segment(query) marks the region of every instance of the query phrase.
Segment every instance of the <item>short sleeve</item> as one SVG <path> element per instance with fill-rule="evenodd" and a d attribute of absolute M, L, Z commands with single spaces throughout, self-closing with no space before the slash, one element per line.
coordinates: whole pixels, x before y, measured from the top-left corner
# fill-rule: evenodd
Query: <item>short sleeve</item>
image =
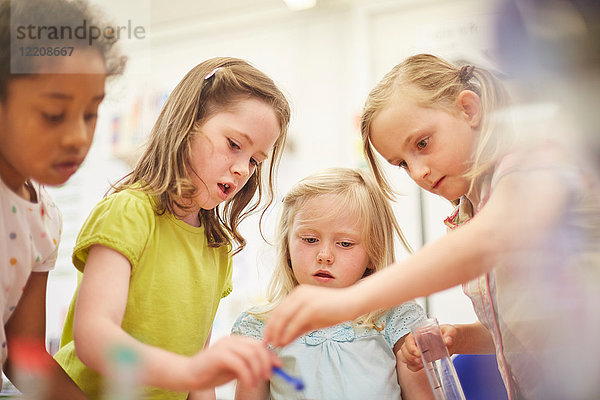
<path fill-rule="evenodd" d="M 43 260 L 39 263 L 34 265 L 31 272 L 47 272 L 53 270 L 55 267 L 58 255 L 59 243 L 60 241 L 58 240 L 54 249 L 48 256 L 48 257 Z"/>
<path fill-rule="evenodd" d="M 261 340 L 263 336 L 264 322 L 259 320 L 253 315 L 247 312 L 243 312 L 237 319 L 234 324 L 230 333 L 234 334 L 253 338 L 259 340 Z"/>
<path fill-rule="evenodd" d="M 141 255 L 146 247 L 150 233 L 155 227 L 155 213 L 149 196 L 141 191 L 125 190 L 106 197 L 92 210 L 79 233 L 73 253 L 73 262 L 78 270 L 83 271 L 90 247 L 96 244 L 107 246 L 123 254 L 129 261 L 134 269 L 137 266 Z"/>
<path fill-rule="evenodd" d="M 38 229 L 38 232 L 45 232 L 49 247 L 50 251 L 45 258 L 36 260 L 32 266 L 32 272 L 46 272 L 54 269 L 57 259 L 63 224 L 62 214 L 46 190 L 40 184 L 38 187 L 38 193 L 40 197 L 40 203 L 42 218 L 42 227 Z M 33 222 L 31 225 L 34 226 Z"/>
<path fill-rule="evenodd" d="M 555 143 L 546 143 L 533 150 L 516 152 L 507 155 L 501 159 L 494 171 L 491 183 L 492 191 L 498 183 L 505 176 L 515 172 L 526 173 L 545 171 L 551 173 L 572 195 L 581 192 L 585 182 L 583 175 L 579 167 L 574 163 L 569 161 L 567 156 Z"/>
<path fill-rule="evenodd" d="M 39 224 L 42 224 L 35 229 L 36 223 L 31 223 L 32 228 L 46 237 L 47 245 L 47 252 L 40 252 L 46 256 L 41 259 L 36 259 L 31 270 L 34 272 L 46 272 L 54 269 L 58 255 L 58 248 L 60 241 L 62 230 L 62 214 L 46 190 L 40 185 L 38 185 L 38 194 L 40 197 L 40 208 L 42 219 Z M 40 246 L 39 241 L 35 246 Z"/>
<path fill-rule="evenodd" d="M 423 319 L 426 315 L 422 307 L 415 302 L 411 301 L 396 307 L 388 311 L 383 317 L 385 320 L 384 334 L 387 342 L 393 348 L 397 341 L 410 332 L 410 327 L 415 323 Z"/>
<path fill-rule="evenodd" d="M 586 171 L 590 165 L 585 153 L 581 148 L 580 136 L 581 132 L 573 123 L 570 116 L 558 104 L 551 102 L 533 102 L 513 106 L 498 114 L 499 122 L 507 123 L 510 128 L 515 134 L 515 141 L 512 146 L 510 152 L 499 160 L 494 170 L 491 183 L 492 192 L 499 181 L 507 175 L 515 172 L 524 173 L 549 172 L 572 195 L 580 192 L 586 184 Z"/>
<path fill-rule="evenodd" d="M 224 298 L 228 296 L 233 290 L 232 274 L 233 266 L 232 258 L 230 255 L 230 245 L 228 248 L 227 255 L 228 259 L 227 270 L 227 275 L 223 291 L 220 298 Z"/>

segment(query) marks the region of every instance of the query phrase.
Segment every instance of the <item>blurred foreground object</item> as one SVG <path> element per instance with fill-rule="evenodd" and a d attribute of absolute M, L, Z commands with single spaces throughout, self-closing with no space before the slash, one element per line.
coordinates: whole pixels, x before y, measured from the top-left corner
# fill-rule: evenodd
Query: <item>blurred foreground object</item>
<path fill-rule="evenodd" d="M 563 185 L 569 193 L 568 201 L 543 243 L 532 243 L 529 248 L 511 255 L 496 276 L 502 290 L 498 295 L 498 308 L 503 317 L 503 339 L 513 375 L 518 383 L 518 398 L 533 399 L 594 399 L 600 392 L 600 347 L 597 342 L 600 324 L 600 140 L 600 3 L 596 0 L 567 1 L 551 0 L 506 0 L 501 2 L 497 26 L 498 53 L 504 71 L 513 79 L 517 94 L 516 105 L 509 118 L 516 129 L 518 140 L 531 146 L 542 147 L 549 143 L 563 155 L 565 162 L 548 167 L 554 181 Z M 548 197 L 548 203 L 539 205 L 552 210 L 554 199 Z M 528 210 L 506 210 L 520 213 L 526 219 Z"/>
<path fill-rule="evenodd" d="M 497 46 L 501 64 L 505 71 L 517 81 L 522 93 L 524 101 L 549 100 L 559 103 L 575 116 L 583 131 L 586 143 L 596 162 L 596 174 L 600 168 L 600 114 L 598 110 L 600 103 L 600 2 L 596 0 L 501 0 L 497 25 Z"/>
<path fill-rule="evenodd" d="M 23 398 L 27 400 L 42 400 L 47 398 L 48 392 L 49 380 L 52 366 L 45 352 L 44 342 L 40 343 L 36 339 L 23 337 L 14 339 L 11 343 L 13 350 L 14 358 L 13 362 L 15 382 L 18 387 L 23 389 Z"/>
<path fill-rule="evenodd" d="M 129 347 L 121 345 L 115 345 L 111 350 L 109 354 L 109 359 L 111 363 L 111 369 L 109 374 L 105 377 L 104 386 L 104 400 L 135 400 L 140 398 L 139 385 L 140 379 L 139 375 L 140 363 L 140 356 L 134 350 Z"/>

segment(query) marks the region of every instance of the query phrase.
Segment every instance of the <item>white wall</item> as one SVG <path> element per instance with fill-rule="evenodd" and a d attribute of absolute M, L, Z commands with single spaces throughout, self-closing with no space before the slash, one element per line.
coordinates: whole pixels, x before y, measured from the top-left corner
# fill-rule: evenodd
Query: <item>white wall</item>
<path fill-rule="evenodd" d="M 152 13 L 146 8 L 140 20 L 149 21 L 152 40 L 148 46 L 131 45 L 130 61 L 126 75 L 108 87 L 109 95 L 103 106 L 93 149 L 81 171 L 64 187 L 52 191 L 65 216 L 64 235 L 57 270 L 50 275 L 48 307 L 48 326 L 51 337 L 60 335 L 62 319 L 75 286 L 75 273 L 70 261 L 70 253 L 78 230 L 89 211 L 114 181 L 128 171 L 127 165 L 115 157 L 116 153 L 131 151 L 149 129 L 159 110 L 158 104 L 192 66 L 211 56 L 233 56 L 247 59 L 271 76 L 287 94 L 292 105 L 293 116 L 290 131 L 290 147 L 282 161 L 279 176 L 279 193 L 284 193 L 295 181 L 313 171 L 328 166 L 363 166 L 357 120 L 367 91 L 395 64 L 410 54 L 427 51 L 452 59 L 469 59 L 488 64 L 490 51 L 486 32 L 493 18 L 490 1 L 468 0 L 322 1 L 323 6 L 307 11 L 294 13 L 281 6 L 270 6 L 266 0 L 260 9 L 240 8 L 240 12 L 198 16 L 203 2 L 190 1 L 190 16 L 171 22 L 152 23 Z M 234 293 L 224 300 L 215 321 L 214 338 L 227 334 L 238 313 L 260 299 L 270 272 L 272 256 L 256 230 L 257 218 L 253 217 L 244 224 L 249 246 L 235 258 Z M 389 173 L 401 194 L 394 208 L 405 233 L 415 249 L 421 247 L 422 227 L 428 242 L 444 234 L 443 218 L 449 214 L 450 208 L 446 201 L 424 193 L 424 225 L 421 224 L 418 188 L 404 173 L 390 168 Z M 430 297 L 430 313 L 443 322 L 472 322 L 475 318 L 468 301 L 457 288 Z M 119 149 L 113 142 L 116 118 L 120 118 L 120 135 Z M 264 231 L 270 236 L 275 209 L 268 216 Z M 230 398 L 232 389 L 230 385 L 219 389 L 220 398 Z M 132 1 L 120 17 L 130 17 Z M 118 8 L 118 2 L 103 1 L 104 5 Z M 172 0 L 178 8 L 184 0 Z"/>

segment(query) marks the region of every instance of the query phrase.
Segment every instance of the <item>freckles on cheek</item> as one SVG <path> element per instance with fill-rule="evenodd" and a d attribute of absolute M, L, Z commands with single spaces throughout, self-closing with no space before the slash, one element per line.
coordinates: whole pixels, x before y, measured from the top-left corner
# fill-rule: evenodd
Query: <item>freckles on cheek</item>
<path fill-rule="evenodd" d="M 248 183 L 249 179 L 245 179 L 244 181 L 240 182 L 240 184 L 236 189 L 236 194 L 243 190 L 247 183 Z"/>

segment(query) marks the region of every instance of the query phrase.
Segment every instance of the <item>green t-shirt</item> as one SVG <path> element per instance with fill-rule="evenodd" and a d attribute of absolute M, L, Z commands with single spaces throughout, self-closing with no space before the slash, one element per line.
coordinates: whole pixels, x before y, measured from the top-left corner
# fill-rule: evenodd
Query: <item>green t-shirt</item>
<path fill-rule="evenodd" d="M 131 263 L 131 275 L 126 308 L 121 327 L 138 341 L 176 353 L 190 356 L 202 350 L 209 334 L 220 300 L 232 291 L 232 262 L 229 245 L 216 248 L 208 247 L 204 228 L 191 226 L 169 214 L 156 215 L 151 198 L 143 192 L 134 190 L 125 190 L 106 197 L 93 210 L 80 231 L 73 253 L 73 262 L 78 270 L 83 272 L 90 247 L 96 243 L 120 251 Z M 99 374 L 85 366 L 76 356 L 73 343 L 73 320 L 76 292 L 66 318 L 60 348 L 55 357 L 61 366 L 90 398 L 99 398 L 102 390 L 102 379 Z M 186 399 L 187 393 L 177 393 L 155 388 L 144 388 L 144 399 Z"/>

